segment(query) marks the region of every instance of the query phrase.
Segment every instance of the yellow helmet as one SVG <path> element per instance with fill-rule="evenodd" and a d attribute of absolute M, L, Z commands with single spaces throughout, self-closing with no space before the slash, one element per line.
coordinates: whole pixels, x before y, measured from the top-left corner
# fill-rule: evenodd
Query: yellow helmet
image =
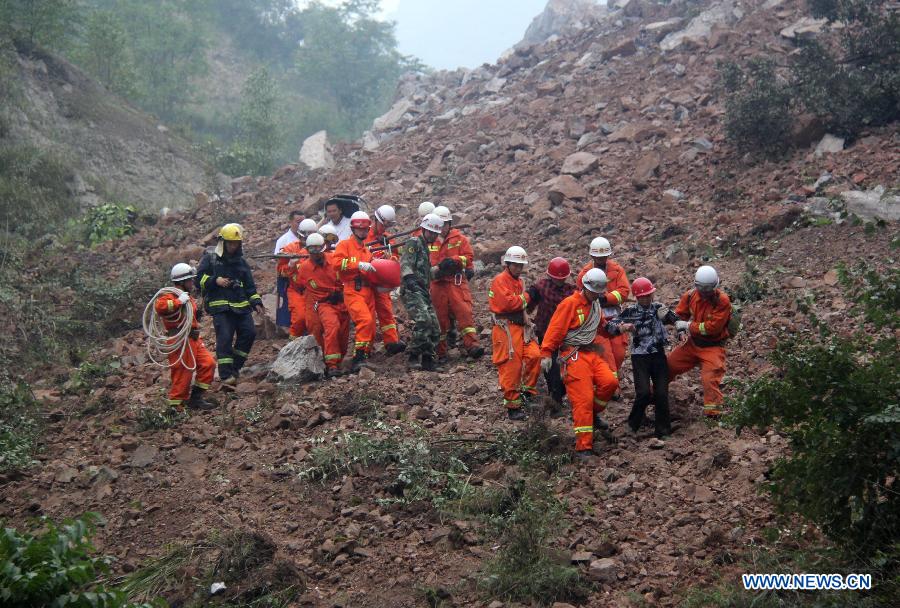
<path fill-rule="evenodd" d="M 231 223 L 223 226 L 219 232 L 219 236 L 222 240 L 229 241 L 242 241 L 243 230 L 242 226 L 236 223 Z"/>

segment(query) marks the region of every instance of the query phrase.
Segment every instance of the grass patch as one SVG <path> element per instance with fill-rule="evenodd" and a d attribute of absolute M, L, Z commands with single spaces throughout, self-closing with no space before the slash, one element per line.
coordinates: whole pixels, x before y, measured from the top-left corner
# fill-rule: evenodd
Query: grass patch
<path fill-rule="evenodd" d="M 136 412 L 136 425 L 138 432 L 162 430 L 176 427 L 189 418 L 189 414 L 184 411 L 179 411 L 175 408 L 170 408 L 163 410 L 147 407 L 139 407 Z"/>
<path fill-rule="evenodd" d="M 34 463 L 34 456 L 37 451 L 42 425 L 39 409 L 29 386 L 23 382 L 0 378 L 0 474 L 16 473 L 28 468 Z"/>

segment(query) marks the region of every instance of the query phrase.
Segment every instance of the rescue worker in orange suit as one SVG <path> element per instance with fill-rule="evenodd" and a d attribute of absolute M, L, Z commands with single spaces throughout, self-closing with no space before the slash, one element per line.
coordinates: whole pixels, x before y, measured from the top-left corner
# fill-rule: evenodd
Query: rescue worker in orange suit
<path fill-rule="evenodd" d="M 699 365 L 704 397 L 704 415 L 715 419 L 722 414 L 723 396 L 720 386 L 726 370 L 725 342 L 729 336 L 728 327 L 732 311 L 730 299 L 722 290 L 718 289 L 719 279 L 717 272 L 711 265 L 700 266 L 695 275 L 695 288 L 685 293 L 674 310 L 679 319 L 675 324 L 677 331 L 687 333 L 686 341 L 671 351 L 667 358 L 670 381 Z"/>
<path fill-rule="evenodd" d="M 314 233 L 306 237 L 306 249 L 310 257 L 301 262 L 296 272 L 305 289 L 306 317 L 309 330 L 323 351 L 326 370 L 325 379 L 341 375 L 341 364 L 345 355 L 349 334 L 349 316 L 343 302 L 343 291 L 332 264 L 333 254 L 326 252 L 325 238 L 320 234 Z"/>
<path fill-rule="evenodd" d="M 452 214 L 446 206 L 437 206 L 434 213 L 444 221 L 440 242 L 435 251 L 430 249 L 433 280 L 430 287 L 431 299 L 440 324 L 441 335 L 437 350 L 438 360 L 445 360 L 447 356 L 447 335 L 454 321 L 458 324 L 465 354 L 474 360 L 484 355 L 484 349 L 480 345 L 474 321 L 472 298 L 468 282 L 469 278 L 474 276 L 474 255 L 470 242 L 459 230 L 452 227 Z"/>
<path fill-rule="evenodd" d="M 386 352 L 391 355 L 403 352 L 406 348 L 406 344 L 400 340 L 393 308 L 390 291 L 382 288 L 375 288 L 375 308 L 378 325 L 381 330 Z M 396 220 L 396 214 L 394 208 L 389 205 L 382 205 L 375 212 L 375 219 L 366 238 L 367 242 L 379 241 L 380 244 L 388 245 L 387 230 Z M 399 260 L 399 254 L 392 251 L 385 250 L 372 253 L 374 258 Z"/>
<path fill-rule="evenodd" d="M 541 346 L 541 370 L 547 372 L 551 369 L 553 353 L 558 350 L 567 395 L 571 404 L 576 444 L 576 455 L 585 459 L 594 454 L 593 437 L 595 430 L 608 433 L 608 424 L 600 417 L 608 401 L 618 388 L 618 380 L 600 351 L 606 347 L 607 342 L 597 331 L 605 325 L 603 307 L 607 284 L 605 274 L 598 267 L 587 271 L 582 278 L 582 289 L 562 301 L 551 319 Z"/>
<path fill-rule="evenodd" d="M 547 276 L 528 289 L 529 300 L 528 313 L 535 312 L 533 319 L 537 340 L 541 343 L 551 319 L 559 304 L 567 297 L 573 294 L 575 290 L 574 285 L 568 280 L 571 275 L 571 269 L 567 260 L 561 257 L 556 257 L 550 261 L 546 272 Z M 557 406 L 561 406 L 565 391 L 565 387 L 562 380 L 558 363 L 554 353 L 550 371 L 544 374 L 549 394 Z"/>
<path fill-rule="evenodd" d="M 488 295 L 493 326 L 492 331 L 492 362 L 498 368 L 499 382 L 503 392 L 509 420 L 523 420 L 527 417 L 522 408 L 524 399 L 529 400 L 536 396 L 536 384 L 541 371 L 540 351 L 537 343 L 530 335 L 532 329 L 526 313 L 528 299 L 521 276 L 529 260 L 526 251 L 518 246 L 512 246 L 505 253 L 502 260 L 506 268 L 493 279 Z"/>
<path fill-rule="evenodd" d="M 185 319 L 185 307 L 190 306 L 193 312 L 193 316 L 186 349 L 178 349 L 168 355 L 168 359 L 171 376 L 171 384 L 168 401 L 169 405 L 181 409 L 185 405 L 190 409 L 207 410 L 216 406 L 203 398 L 204 392 L 208 390 L 213 380 L 216 366 L 216 360 L 204 345 L 199 334 L 200 329 L 198 320 L 200 313 L 197 303 L 190 294 L 194 287 L 196 270 L 187 263 L 179 263 L 173 266 L 170 276 L 173 284 L 177 289 L 181 290 L 181 294 L 167 293 L 159 296 L 153 305 L 169 335 L 179 330 Z"/>
<path fill-rule="evenodd" d="M 276 267 L 279 276 L 288 280 L 287 297 L 291 320 L 289 331 L 290 339 L 295 339 L 306 334 L 308 330 L 304 292 L 304 286 L 297 276 L 297 269 L 302 259 L 279 258 Z M 307 255 L 305 247 L 305 241 L 308 236 L 316 231 L 316 223 L 311 219 L 305 219 L 300 222 L 298 229 L 298 240 L 288 244 L 281 249 L 278 253 L 288 255 Z"/>
<path fill-rule="evenodd" d="M 352 236 L 338 243 L 332 259 L 333 266 L 343 286 L 344 302 L 355 328 L 354 358 L 352 370 L 357 373 L 365 361 L 370 355 L 376 328 L 375 293 L 366 276 L 376 270 L 371 263 L 373 256 L 366 244 L 371 224 L 371 220 L 366 212 L 358 211 L 352 214 L 351 219 Z"/>
<path fill-rule="evenodd" d="M 607 278 L 607 291 L 604 297 L 603 308 L 604 315 L 608 322 L 620 314 L 623 305 L 630 295 L 630 286 L 625 272 L 621 265 L 610 258 L 612 251 L 609 241 L 603 237 L 597 237 L 590 242 L 590 254 L 592 261 L 581 269 L 576 281 L 577 288 L 581 289 L 583 276 L 592 268 L 598 268 L 604 271 Z M 617 377 L 626 355 L 628 338 L 625 334 L 614 336 L 606 333 L 605 329 L 601 329 L 601 334 L 609 341 L 611 348 L 606 357 Z"/>

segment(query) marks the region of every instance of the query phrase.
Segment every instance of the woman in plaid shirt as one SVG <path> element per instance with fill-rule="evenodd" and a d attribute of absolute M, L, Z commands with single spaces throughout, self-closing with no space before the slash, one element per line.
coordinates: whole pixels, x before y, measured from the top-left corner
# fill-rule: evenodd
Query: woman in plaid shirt
<path fill-rule="evenodd" d="M 563 258 L 558 257 L 551 260 L 546 272 L 548 276 L 529 288 L 528 292 L 530 300 L 527 310 L 529 314 L 534 314 L 533 323 L 538 342 L 542 342 L 549 323 L 560 302 L 575 292 L 575 286 L 567 280 L 571 274 L 570 264 Z M 565 387 L 560 375 L 560 369 L 557 359 L 557 354 L 553 353 L 553 364 L 549 372 L 545 373 L 545 378 L 550 396 L 560 406 L 565 393 Z"/>
<path fill-rule="evenodd" d="M 637 432 L 644 421 L 646 409 L 652 400 L 655 404 L 655 435 L 661 439 L 671 435 L 671 427 L 668 400 L 668 369 L 665 348 L 668 343 L 668 335 L 665 325 L 674 325 L 678 318 L 671 310 L 654 300 L 655 287 L 647 278 L 639 277 L 632 284 L 632 290 L 638 303 L 628 307 L 617 317 L 606 324 L 606 331 L 614 336 L 628 331 L 632 336 L 631 358 L 635 388 L 635 401 L 627 423 L 633 432 Z"/>

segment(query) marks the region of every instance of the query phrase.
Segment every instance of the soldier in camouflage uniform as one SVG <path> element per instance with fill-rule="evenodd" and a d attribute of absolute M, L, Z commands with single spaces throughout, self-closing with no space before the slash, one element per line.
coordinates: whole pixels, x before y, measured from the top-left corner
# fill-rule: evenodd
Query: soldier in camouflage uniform
<path fill-rule="evenodd" d="M 443 226 L 443 220 L 435 214 L 428 214 L 422 219 L 420 236 L 410 240 L 402 247 L 401 272 L 403 281 L 400 293 L 403 303 L 410 318 L 414 323 L 412 340 L 408 348 L 410 369 L 420 367 L 427 371 L 436 371 L 435 358 L 436 348 L 440 339 L 440 326 L 430 296 L 430 285 L 432 277 L 429 247 L 438 237 Z"/>

